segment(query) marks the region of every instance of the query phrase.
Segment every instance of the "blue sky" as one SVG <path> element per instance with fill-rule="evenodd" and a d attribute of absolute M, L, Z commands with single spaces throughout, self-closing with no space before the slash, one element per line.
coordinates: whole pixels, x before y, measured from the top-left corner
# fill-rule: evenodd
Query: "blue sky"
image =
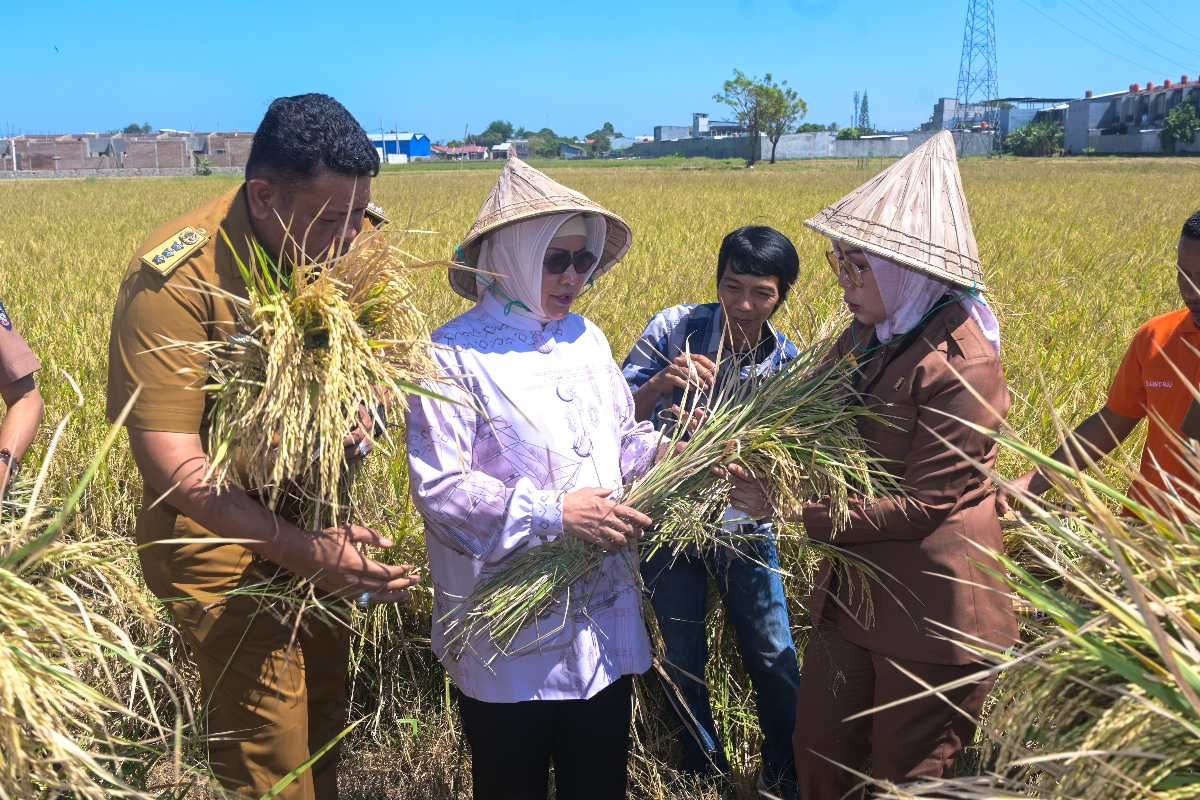
<path fill-rule="evenodd" d="M 19 1 L 0 15 L 0 134 L 104 130 L 135 121 L 179 129 L 253 129 L 274 96 L 319 90 L 336 96 L 370 129 L 423 130 L 436 140 L 458 137 L 499 117 L 533 129 L 549 126 L 564 134 L 585 134 L 608 120 L 628 135 L 650 134 L 655 123 L 689 123 L 693 110 L 722 115 L 711 97 L 735 68 L 788 80 L 809 103 L 808 122 L 848 124 L 853 90 L 868 89 L 875 126 L 902 129 L 926 120 L 937 97 L 955 94 L 966 0 L 919 3 L 822 0 L 661 0 L 566 3 L 529 0 L 510 2 L 235 2 L 212 0 L 202 3 L 59 2 L 48 6 Z M 1088 88 L 1098 92 L 1200 72 L 1200 3 L 1171 0 L 995 0 L 1001 95 L 1079 96 Z"/>

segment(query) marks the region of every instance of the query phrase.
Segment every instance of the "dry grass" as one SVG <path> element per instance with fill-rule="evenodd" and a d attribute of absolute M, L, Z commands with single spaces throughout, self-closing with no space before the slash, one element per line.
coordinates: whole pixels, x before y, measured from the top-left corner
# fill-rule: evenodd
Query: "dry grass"
<path fill-rule="evenodd" d="M 1045 449 L 1055 441 L 1048 403 L 1073 423 L 1098 406 L 1131 333 L 1146 318 L 1179 306 L 1172 267 L 1179 226 L 1196 207 L 1200 162 L 1185 160 L 972 161 L 963 163 L 963 177 L 998 313 L 1004 327 L 1006 369 L 1016 400 L 1010 420 L 1021 438 Z M 74 405 L 74 394 L 57 373 L 63 368 L 78 379 L 88 404 L 72 423 L 49 474 L 52 494 L 63 496 L 104 437 L 103 400 L 109 322 L 119 278 L 146 231 L 226 190 L 232 180 L 217 178 L 5 183 L 0 188 L 0 295 L 16 323 L 48 366 L 41 378 L 51 421 Z M 815 162 L 743 170 L 553 167 L 548 172 L 626 217 L 636 234 L 632 253 L 580 305 L 608 334 L 618 359 L 628 350 L 653 312 L 675 303 L 712 299 L 716 249 L 727 230 L 748 223 L 771 224 L 795 239 L 802 256 L 802 275 L 779 321 L 784 330 L 811 332 L 838 307 L 837 293 L 821 254 L 824 243 L 801 227 L 802 220 L 859 184 L 881 166 Z M 373 610 L 369 636 L 358 645 L 357 711 L 380 715 L 357 733 L 344 774 L 349 796 L 359 798 L 397 796 L 466 797 L 453 726 L 445 714 L 445 678 L 428 653 L 429 601 L 420 595 L 411 610 Z M 444 258 L 467 229 L 495 176 L 491 170 L 390 171 L 375 182 L 374 194 L 400 227 L 436 231 L 409 237 L 404 246 L 420 259 Z M 127 557 L 118 563 L 134 577 L 131 530 L 141 486 L 126 447 L 117 444 L 81 507 L 76 535 L 87 541 L 105 542 Z M 712 628 L 710 679 L 719 722 L 745 798 L 753 781 L 758 738 L 748 684 L 720 624 Z M 420 530 L 407 504 L 403 464 L 376 462 L 358 486 L 364 516 L 400 542 L 396 561 L 424 560 Z M 419 275 L 414 296 L 434 327 L 467 307 L 447 289 L 443 272 Z M 649 798 L 675 796 L 657 759 L 667 745 L 652 736 L 634 766 L 640 792 Z M 177 647 L 162 628 L 136 624 L 134 628 L 156 652 L 175 654 Z M 784 567 L 798 574 L 807 557 L 796 541 L 783 546 Z M 794 622 L 802 642 L 808 625 L 792 582 Z M 1000 470 L 1011 475 L 1025 466 L 1019 456 L 1006 452 Z M 418 730 L 398 722 L 418 718 Z"/>

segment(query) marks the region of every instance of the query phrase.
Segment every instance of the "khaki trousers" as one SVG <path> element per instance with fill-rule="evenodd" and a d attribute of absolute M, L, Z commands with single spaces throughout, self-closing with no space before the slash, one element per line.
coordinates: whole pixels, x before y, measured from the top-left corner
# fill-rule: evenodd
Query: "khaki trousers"
<path fill-rule="evenodd" d="M 263 582 L 266 574 L 245 549 L 234 545 L 188 545 L 170 548 L 146 548 L 141 556 L 150 586 L 168 606 L 200 674 L 204 731 L 211 768 L 223 787 L 238 796 L 259 798 L 341 732 L 347 724 L 346 683 L 350 642 L 348 629 L 310 611 L 299 628 L 281 621 L 266 607 L 271 600 L 228 592 Z M 278 796 L 284 800 L 336 800 L 338 751 L 336 747 Z"/>

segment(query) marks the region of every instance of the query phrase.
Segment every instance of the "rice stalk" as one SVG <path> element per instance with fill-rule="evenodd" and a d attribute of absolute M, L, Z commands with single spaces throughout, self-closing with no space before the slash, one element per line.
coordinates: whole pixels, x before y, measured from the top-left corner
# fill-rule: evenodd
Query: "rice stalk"
<path fill-rule="evenodd" d="M 349 488 L 359 458 L 344 447 L 344 437 L 358 424 L 383 423 L 387 406 L 404 393 L 420 392 L 419 382 L 432 376 L 427 324 L 411 298 L 412 291 L 398 249 L 388 244 L 379 233 L 369 233 L 346 254 L 284 270 L 254 241 L 248 263 L 237 258 L 248 296 L 236 299 L 241 320 L 240 329 L 228 342 L 181 343 L 208 356 L 208 391 L 213 396 L 209 437 L 210 477 L 218 486 L 236 485 L 260 497 L 268 507 L 303 525 L 316 529 L 342 523 L 348 518 Z"/>
<path fill-rule="evenodd" d="M 715 518 L 728 504 L 728 485 L 714 474 L 715 469 L 737 463 L 766 482 L 776 502 L 778 517 L 796 516 L 802 503 L 822 498 L 833 505 L 835 524 L 845 524 L 850 496 L 869 499 L 898 491 L 897 482 L 868 450 L 857 429 L 858 418 L 870 414 L 864 407 L 849 402 L 850 364 L 846 361 L 830 363 L 828 341 L 810 346 L 778 373 L 739 384 L 731 381 L 705 400 L 710 403 L 698 425 L 677 425 L 661 446 L 665 455 L 627 488 L 620 501 L 661 522 L 648 532 L 638 550 L 646 558 L 665 548 L 677 555 L 687 548 L 730 547 L 744 555 L 744 544 L 758 534 L 724 526 Z M 446 615 L 448 641 L 461 648 L 483 636 L 502 654 L 513 655 L 509 647 L 517 633 L 564 600 L 564 615 L 569 611 L 571 586 L 598 567 L 606 554 L 598 548 L 568 535 L 512 556 L 503 568 L 481 583 L 469 598 Z M 696 398 L 685 398 L 685 407 L 696 408 Z"/>
<path fill-rule="evenodd" d="M 97 473 L 116 434 L 112 432 L 68 499 L 57 510 L 39 504 L 42 486 L 57 443 L 68 421 L 61 421 L 36 481 L 25 481 L 7 501 L 0 519 L 0 799 L 15 800 L 69 796 L 81 798 L 152 797 L 140 785 L 146 766 L 164 758 L 174 759 L 174 782 L 182 782 L 180 756 L 186 706 L 171 668 L 135 643 L 129 624 L 96 610 L 103 605 L 147 627 L 156 625 L 150 606 L 143 602 L 114 606 L 112 599 L 141 597 L 126 563 L 131 554 L 118 538 L 93 536 L 76 521 L 79 501 Z M 164 697 L 169 715 L 161 714 Z"/>
<path fill-rule="evenodd" d="M 1200 511 L 1159 490 L 1153 493 L 1166 512 L 1158 512 L 1111 485 L 1110 481 L 1052 461 L 1012 435 L 997 436 L 1001 444 L 1030 458 L 1062 489 L 1065 500 L 1057 505 L 1029 496 L 1021 498 L 1027 516 L 1010 536 L 1018 548 L 1001 558 L 1011 590 L 1034 615 L 1025 622 L 1024 643 L 1011 653 L 995 653 L 966 642 L 1001 674 L 983 728 L 986 774 L 890 790 L 889 797 L 921 797 L 938 788 L 947 796 L 970 797 L 1015 789 L 1050 798 L 1200 798 Z M 1188 456 L 1189 469 L 1200 468 L 1195 453 Z"/>

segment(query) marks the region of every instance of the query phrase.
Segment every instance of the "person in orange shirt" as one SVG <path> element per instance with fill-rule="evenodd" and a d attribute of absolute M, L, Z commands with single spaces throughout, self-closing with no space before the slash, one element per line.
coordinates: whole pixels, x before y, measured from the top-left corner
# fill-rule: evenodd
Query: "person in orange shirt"
<path fill-rule="evenodd" d="M 1200 211 L 1195 212 L 1184 225 L 1178 247 L 1177 280 L 1185 308 L 1150 319 L 1136 333 L 1114 379 L 1106 405 L 1083 422 L 1051 458 L 1061 462 L 1087 463 L 1106 456 L 1129 436 L 1143 417 L 1148 417 L 1148 431 L 1140 468 L 1140 476 L 1131 489 L 1131 498 L 1164 512 L 1163 503 L 1153 498 L 1165 491 L 1200 509 L 1200 483 L 1179 458 L 1177 440 L 1193 402 L 1195 388 L 1200 385 Z M 1046 477 L 1035 468 L 1020 477 L 1011 489 L 1001 494 L 999 509 L 1003 515 L 1010 509 L 1011 498 L 1023 490 L 1039 496 L 1051 486 Z"/>

